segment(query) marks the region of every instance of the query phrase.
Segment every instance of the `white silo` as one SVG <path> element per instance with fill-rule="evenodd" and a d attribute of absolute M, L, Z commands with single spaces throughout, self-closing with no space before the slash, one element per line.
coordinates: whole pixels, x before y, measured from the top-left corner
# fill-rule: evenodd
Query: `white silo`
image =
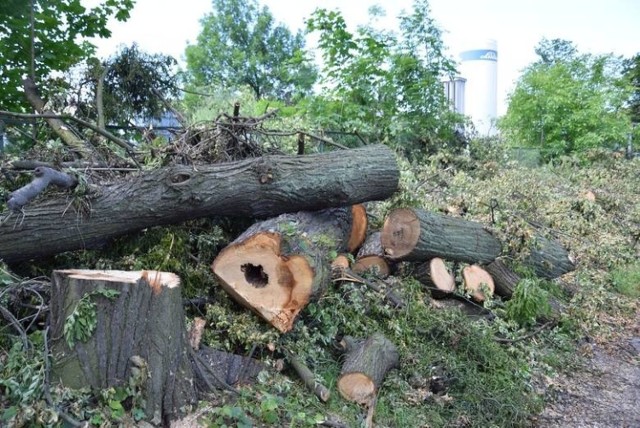
<path fill-rule="evenodd" d="M 483 136 L 495 134 L 496 130 L 494 124 L 497 114 L 497 64 L 498 58 L 497 43 L 493 38 L 473 45 L 472 49 L 464 50 L 460 55 L 461 62 L 460 71 L 462 76 L 466 79 L 465 92 L 465 114 L 471 118 L 479 134 Z"/>

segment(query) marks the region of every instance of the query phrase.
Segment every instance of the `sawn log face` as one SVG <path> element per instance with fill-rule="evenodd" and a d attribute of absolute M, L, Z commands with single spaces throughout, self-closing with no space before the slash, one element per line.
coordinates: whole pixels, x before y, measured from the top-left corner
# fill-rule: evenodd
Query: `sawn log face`
<path fill-rule="evenodd" d="M 394 153 L 384 145 L 370 145 L 362 148 L 302 156 L 267 156 L 230 163 L 192 167 L 179 165 L 141 173 L 126 182 L 102 188 L 98 195 L 79 201 L 64 199 L 49 200 L 25 206 L 24 213 L 5 213 L 0 222 L 0 259 L 12 263 L 72 250 L 96 247 L 110 239 L 152 226 L 176 223 L 186 220 L 210 216 L 227 216 L 267 218 L 283 213 L 351 205 L 371 200 L 384 200 L 397 190 L 399 175 Z"/>

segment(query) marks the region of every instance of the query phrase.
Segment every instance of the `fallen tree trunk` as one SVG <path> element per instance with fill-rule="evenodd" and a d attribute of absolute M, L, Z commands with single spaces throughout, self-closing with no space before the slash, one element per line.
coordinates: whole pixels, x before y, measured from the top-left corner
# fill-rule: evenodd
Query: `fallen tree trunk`
<path fill-rule="evenodd" d="M 76 270 L 54 271 L 52 278 L 51 307 L 50 319 L 51 325 L 52 374 L 54 379 L 73 389 L 90 387 L 96 391 L 125 384 L 135 375 L 145 404 L 144 410 L 148 421 L 156 424 L 178 418 L 197 402 L 196 388 L 190 360 L 178 277 L 171 273 L 151 271 L 135 272 Z"/>
<path fill-rule="evenodd" d="M 490 264 L 484 266 L 484 269 L 490 274 L 493 279 L 495 287 L 495 293 L 505 299 L 510 299 L 512 296 L 518 283 L 521 279 L 521 277 L 511 270 L 502 260 L 498 258 Z"/>
<path fill-rule="evenodd" d="M 356 258 L 356 260 L 352 268 L 353 272 L 360 274 L 371 271 L 379 277 L 382 278 L 386 278 L 390 273 L 390 267 L 383 250 L 380 238 L 381 232 L 377 231 L 368 236 L 358 252 Z"/>
<path fill-rule="evenodd" d="M 386 219 L 382 230 L 381 241 L 386 255 L 393 260 L 425 261 L 435 257 L 440 257 L 445 259 L 470 263 L 487 263 L 492 261 L 501 253 L 501 243 L 479 223 L 443 215 L 432 213 L 423 210 L 406 208 L 392 211 Z"/>
<path fill-rule="evenodd" d="M 571 260 L 567 251 L 557 241 L 548 239 L 541 236 L 536 236 L 534 248 L 531 249 L 531 253 L 524 261 L 525 266 L 531 267 L 536 275 L 541 278 L 548 279 L 553 279 L 562 275 L 575 269 L 575 265 Z"/>
<path fill-rule="evenodd" d="M 341 343 L 346 352 L 346 356 L 337 385 L 339 392 L 345 399 L 365 405 L 369 405 L 373 402 L 385 376 L 389 370 L 397 366 L 399 362 L 399 354 L 394 344 L 378 332 L 366 340 L 360 341 L 350 337 L 345 337 Z"/>
<path fill-rule="evenodd" d="M 253 225 L 218 254 L 212 265 L 213 272 L 218 277 L 223 288 L 238 302 L 251 309 L 280 331 L 286 332 L 292 329 L 295 318 L 308 302 L 322 295 L 331 278 L 331 253 L 345 251 L 353 232 L 352 226 L 353 212 L 350 207 L 282 215 Z"/>
<path fill-rule="evenodd" d="M 141 173 L 125 182 L 102 188 L 98 195 L 81 200 L 77 204 L 88 208 L 87 214 L 65 198 L 30 204 L 22 217 L 15 221 L 0 220 L 0 259 L 12 263 L 55 254 L 66 251 L 100 246 L 112 238 L 153 226 L 176 223 L 191 219 L 212 216 L 270 217 L 286 212 L 321 209 L 356 204 L 370 200 L 382 200 L 392 195 L 397 189 L 399 173 L 393 152 L 384 145 L 372 145 L 357 149 L 302 156 L 268 156 L 221 164 L 194 167 L 179 165 Z"/>
<path fill-rule="evenodd" d="M 450 295 L 454 292 L 456 287 L 454 275 L 450 272 L 443 259 L 436 257 L 424 263 L 419 264 L 416 268 L 414 273 L 414 277 L 428 288 L 432 297 L 436 299 L 444 298 Z"/>

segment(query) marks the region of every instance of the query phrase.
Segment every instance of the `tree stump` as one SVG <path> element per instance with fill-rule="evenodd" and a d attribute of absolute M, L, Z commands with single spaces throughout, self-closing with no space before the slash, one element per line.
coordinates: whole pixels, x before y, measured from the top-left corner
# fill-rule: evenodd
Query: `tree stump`
<path fill-rule="evenodd" d="M 475 265 L 470 265 L 463 268 L 462 273 L 465 291 L 469 293 L 473 299 L 479 302 L 484 302 L 488 297 L 492 296 L 495 290 L 495 286 L 491 275 L 485 270 L 479 266 Z"/>
<path fill-rule="evenodd" d="M 414 273 L 414 277 L 428 288 L 432 297 L 438 299 L 444 298 L 450 295 L 454 292 L 456 287 L 454 275 L 450 271 L 443 259 L 437 257 L 426 262 L 417 265 Z"/>
<path fill-rule="evenodd" d="M 284 214 L 275 218 L 254 224 L 218 254 L 211 267 L 223 287 L 235 300 L 254 311 L 280 331 L 285 332 L 290 330 L 297 315 L 309 301 L 318 297 L 323 293 L 331 279 L 331 253 L 345 251 L 352 234 L 352 208 L 348 207 L 311 212 L 300 212 L 293 214 Z"/>
<path fill-rule="evenodd" d="M 178 418 L 197 402 L 195 383 L 189 356 L 179 278 L 171 273 L 152 271 L 135 272 L 80 270 L 61 270 L 53 272 L 52 279 L 50 323 L 51 323 L 52 376 L 66 387 L 75 388 L 89 387 L 98 390 L 125 384 L 133 369 L 147 371 L 146 381 L 142 386 L 146 406 L 144 410 L 148 420 L 156 424 Z M 82 328 L 88 336 L 87 341 L 75 340 L 70 344 L 65 328 L 71 331 Z M 93 332 L 85 326 L 92 323 L 96 326 Z M 83 315 L 79 316 L 79 308 L 85 308 Z M 75 324 L 70 324 L 70 319 L 75 319 Z M 106 297 L 110 291 L 114 296 Z"/>
<path fill-rule="evenodd" d="M 377 231 L 367 237 L 357 254 L 355 263 L 351 269 L 356 273 L 360 274 L 373 271 L 379 278 L 386 278 L 390 273 L 390 267 L 384 254 L 384 251 L 380 240 L 381 232 Z"/>
<path fill-rule="evenodd" d="M 418 209 L 405 208 L 392 211 L 385 220 L 381 236 L 381 241 L 386 255 L 393 260 L 423 261 L 438 257 L 450 260 L 471 263 L 487 263 L 492 261 L 501 253 L 501 243 L 479 223 L 428 212 Z"/>
<path fill-rule="evenodd" d="M 385 376 L 389 370 L 397 366 L 399 362 L 399 355 L 394 344 L 379 333 L 375 333 L 365 341 L 359 341 L 347 336 L 343 339 L 342 344 L 346 351 L 346 356 L 337 385 L 340 393 L 345 399 L 362 404 L 370 404 L 375 398 Z"/>

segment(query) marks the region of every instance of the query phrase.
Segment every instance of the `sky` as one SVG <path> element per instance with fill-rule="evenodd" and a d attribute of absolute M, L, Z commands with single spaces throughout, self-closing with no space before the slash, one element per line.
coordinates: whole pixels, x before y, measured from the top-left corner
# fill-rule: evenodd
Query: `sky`
<path fill-rule="evenodd" d="M 476 48 L 478 42 L 488 39 L 496 40 L 498 48 L 498 116 L 506 111 L 506 98 L 523 69 L 536 59 L 534 48 L 542 38 L 560 38 L 573 41 L 581 52 L 596 54 L 611 53 L 628 57 L 640 52 L 640 1 L 636 0 L 430 0 L 432 16 L 443 31 L 443 39 L 450 55 L 456 59 L 462 50 Z M 114 53 L 119 45 L 129 45 L 136 41 L 145 52 L 170 54 L 180 61 L 184 61 L 184 50 L 188 42 L 194 43 L 200 30 L 200 18 L 212 11 L 211 0 L 138 0 L 127 23 L 111 22 L 112 37 L 108 40 L 95 40 L 99 56 L 105 57 Z M 269 8 L 276 20 L 285 24 L 292 30 L 304 29 L 304 22 L 317 7 L 341 11 L 351 29 L 368 21 L 368 7 L 379 4 L 387 13 L 378 25 L 388 29 L 397 29 L 397 16 L 403 11 L 410 11 L 414 0 L 257 0 Z M 97 4 L 100 0 L 82 0 L 87 5 Z M 313 39 L 309 39 L 307 47 L 313 47 Z"/>

